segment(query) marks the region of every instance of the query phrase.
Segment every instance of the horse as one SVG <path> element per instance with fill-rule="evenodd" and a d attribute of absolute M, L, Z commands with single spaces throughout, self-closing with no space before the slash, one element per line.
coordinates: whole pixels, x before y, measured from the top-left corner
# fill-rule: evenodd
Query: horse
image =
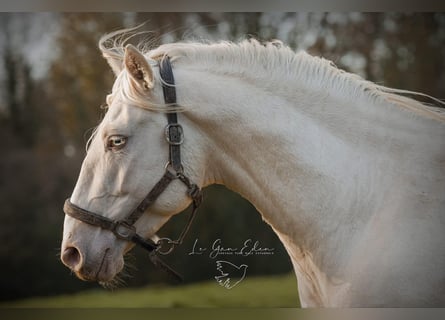
<path fill-rule="evenodd" d="M 73 192 L 65 207 L 61 259 L 80 279 L 105 283 L 112 282 L 124 267 L 124 255 L 138 243 L 155 253 L 158 245 L 157 231 L 172 217 L 196 202 L 201 188 L 214 184 L 221 184 L 238 193 L 251 202 L 277 235 L 290 257 L 297 279 L 301 307 L 406 307 L 445 306 L 445 116 L 432 107 L 406 96 L 405 91 L 381 86 L 338 68 L 330 61 L 301 51 L 295 52 L 280 41 L 262 42 L 253 39 L 237 42 L 177 42 L 150 48 L 127 44 L 124 30 L 104 35 L 99 42 L 99 48 L 116 76 L 111 92 L 106 98 L 108 110 L 92 137 Z M 137 212 L 131 224 L 124 221 L 130 212 Z M 175 152 L 180 153 L 180 161 L 174 165 Z"/>

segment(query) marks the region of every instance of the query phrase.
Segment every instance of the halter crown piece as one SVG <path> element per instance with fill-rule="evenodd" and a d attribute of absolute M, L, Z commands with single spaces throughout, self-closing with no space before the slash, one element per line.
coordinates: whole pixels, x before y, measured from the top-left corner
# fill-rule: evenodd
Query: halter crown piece
<path fill-rule="evenodd" d="M 202 201 L 202 190 L 184 174 L 181 162 L 180 147 L 184 140 L 183 127 L 177 122 L 177 112 L 166 112 L 168 124 L 165 128 L 165 136 L 169 146 L 169 157 L 164 174 L 135 209 L 125 218 L 121 220 L 113 220 L 101 215 L 81 208 L 71 203 L 69 198 L 65 201 L 63 210 L 67 215 L 86 223 L 113 232 L 117 238 L 135 243 L 148 251 L 150 259 L 155 266 L 162 269 L 177 279 L 182 281 L 182 276 L 175 271 L 161 260 L 157 254 L 165 255 L 171 253 L 175 247 L 181 244 L 191 225 L 196 214 L 196 212 Z M 186 225 L 176 241 L 168 238 L 162 238 L 155 242 L 150 239 L 146 239 L 138 234 L 134 225 L 143 214 L 156 200 L 165 190 L 172 181 L 177 179 L 187 186 L 187 195 L 193 200 L 193 208 Z M 174 79 L 170 60 L 167 55 L 160 62 L 159 68 L 162 81 L 163 94 L 165 102 L 170 109 L 176 107 L 176 93 Z"/>

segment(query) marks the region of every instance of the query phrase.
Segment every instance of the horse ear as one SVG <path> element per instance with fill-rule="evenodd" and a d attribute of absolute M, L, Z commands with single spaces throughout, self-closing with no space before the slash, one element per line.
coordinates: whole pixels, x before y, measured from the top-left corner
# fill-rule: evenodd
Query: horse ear
<path fill-rule="evenodd" d="M 126 69 L 129 74 L 134 82 L 142 88 L 147 90 L 153 88 L 153 72 L 147 61 L 140 51 L 130 44 L 125 47 L 124 64 Z"/>

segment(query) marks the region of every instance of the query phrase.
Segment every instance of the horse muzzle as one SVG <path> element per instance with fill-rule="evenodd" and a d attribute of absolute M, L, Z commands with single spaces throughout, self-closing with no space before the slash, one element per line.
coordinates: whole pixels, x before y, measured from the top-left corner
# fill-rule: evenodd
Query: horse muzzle
<path fill-rule="evenodd" d="M 86 254 L 89 252 L 84 249 L 80 249 L 79 246 L 69 245 L 62 248 L 61 260 L 63 264 L 73 271 L 76 276 L 80 279 L 86 281 L 109 282 L 122 270 L 124 265 L 123 258 L 113 258 L 111 248 L 106 248 L 99 253 L 94 254 Z"/>

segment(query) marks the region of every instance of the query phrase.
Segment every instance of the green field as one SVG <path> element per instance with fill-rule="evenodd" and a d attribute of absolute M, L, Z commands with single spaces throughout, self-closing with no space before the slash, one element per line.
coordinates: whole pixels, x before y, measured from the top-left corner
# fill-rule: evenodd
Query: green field
<path fill-rule="evenodd" d="M 116 308 L 171 307 L 299 307 L 296 278 L 294 274 L 266 277 L 254 277 L 246 278 L 236 286 L 229 290 L 222 287 L 215 281 L 211 281 L 187 285 L 171 287 L 150 286 L 136 289 L 120 289 L 113 291 L 102 289 L 87 291 L 75 294 L 28 299 L 0 304 L 1 307 L 39 308 L 97 308 L 112 307 Z"/>

